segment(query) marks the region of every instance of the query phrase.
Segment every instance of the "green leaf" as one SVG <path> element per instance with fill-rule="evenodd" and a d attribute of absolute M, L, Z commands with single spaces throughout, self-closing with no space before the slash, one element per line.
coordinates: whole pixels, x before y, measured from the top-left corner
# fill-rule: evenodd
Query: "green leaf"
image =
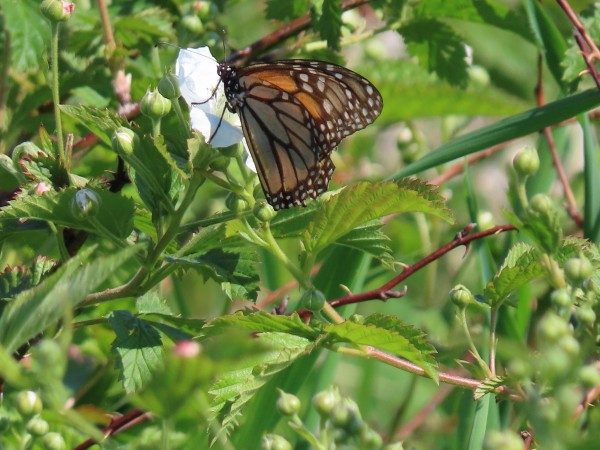
<path fill-rule="evenodd" d="M 56 267 L 56 261 L 43 256 L 37 256 L 32 266 L 28 267 L 19 266 L 13 267 L 7 266 L 4 271 L 0 273 L 0 300 L 9 300 L 13 298 L 19 293 L 39 284 L 44 276 Z"/>
<path fill-rule="evenodd" d="M 506 382 L 506 378 L 498 376 L 493 378 L 488 378 L 482 381 L 482 383 L 475 389 L 474 396 L 474 400 L 480 400 L 484 396 L 489 393 L 493 393 L 497 388 L 504 386 Z"/>
<path fill-rule="evenodd" d="M 342 23 L 342 0 L 323 0 L 320 14 L 317 21 L 314 25 L 315 29 L 326 42 L 329 48 L 336 50 L 340 48 L 341 31 Z"/>
<path fill-rule="evenodd" d="M 10 52 L 12 69 L 16 72 L 38 72 L 43 65 L 43 56 L 49 44 L 50 28 L 48 21 L 41 15 L 39 2 L 29 0 L 2 0 L 0 3 L 3 16 L 2 24 L 10 34 Z M 2 49 L 3 54 L 8 49 Z"/>
<path fill-rule="evenodd" d="M 534 279 L 543 276 L 544 270 L 539 261 L 539 254 L 533 246 L 523 243 L 519 243 L 511 248 L 503 264 L 494 276 L 492 280 L 487 283 L 483 295 L 486 303 L 492 307 L 496 308 L 509 299 L 515 290 L 528 283 Z"/>
<path fill-rule="evenodd" d="M 23 172 L 32 183 L 44 183 L 49 187 L 54 187 L 54 189 L 58 189 L 66 184 L 69 176 L 65 168 L 59 162 L 54 155 L 40 151 L 37 155 L 27 154 L 19 158 L 19 165 L 23 168 Z"/>
<path fill-rule="evenodd" d="M 340 324 L 328 325 L 324 329 L 328 334 L 327 339 L 328 343 L 344 342 L 356 345 L 368 345 L 401 357 L 421 367 L 434 381 L 438 382 L 438 375 L 436 369 L 437 363 L 432 356 L 436 350 L 425 340 L 423 332 L 403 322 L 396 317 L 379 314 L 373 314 L 365 319 L 364 323 L 357 323 L 348 320 Z"/>
<path fill-rule="evenodd" d="M 299 316 L 295 313 L 289 316 L 281 316 L 258 312 L 252 313 L 248 311 L 239 311 L 234 314 L 220 317 L 211 322 L 205 327 L 204 332 L 206 336 L 212 336 L 224 333 L 228 329 L 241 329 L 256 333 L 274 332 L 291 334 L 303 337 L 309 339 L 316 339 L 320 334 L 312 328 L 303 322 Z"/>
<path fill-rule="evenodd" d="M 113 22 L 113 27 L 116 39 L 120 42 L 127 48 L 131 48 L 139 46 L 139 41 L 143 41 L 154 46 L 158 40 L 169 38 L 173 38 L 172 24 L 175 19 L 166 9 L 155 7 L 153 8 L 144 8 L 139 12 L 121 15 Z"/>
<path fill-rule="evenodd" d="M 139 314 L 158 314 L 171 315 L 172 311 L 164 299 L 163 300 L 155 290 L 151 290 L 136 299 L 136 308 Z"/>
<path fill-rule="evenodd" d="M 216 248 L 204 253 L 194 254 L 182 257 L 167 256 L 164 261 L 195 269 L 206 278 L 210 278 L 222 284 L 224 291 L 231 299 L 240 298 L 256 300 L 258 289 L 259 276 L 257 272 L 258 256 L 253 248 L 242 248 L 237 251 Z"/>
<path fill-rule="evenodd" d="M 437 193 L 437 189 L 416 180 L 407 179 L 399 182 L 359 183 L 348 187 L 335 194 L 323 199 L 321 207 L 313 219 L 309 224 L 304 234 L 304 240 L 307 251 L 317 253 L 355 228 L 373 220 L 391 214 L 395 214 L 403 212 L 419 212 L 428 213 L 447 221 L 452 221 L 450 213 L 444 206 L 442 197 Z"/>
<path fill-rule="evenodd" d="M 581 93 L 564 98 L 502 120 L 461 136 L 439 147 L 419 160 L 405 167 L 390 178 L 398 180 L 402 178 L 462 157 L 507 141 L 532 133 L 536 133 L 541 129 L 566 120 L 595 107 L 600 105 L 600 92 L 594 88 Z"/>
<path fill-rule="evenodd" d="M 465 46 L 461 38 L 446 24 L 434 19 L 418 19 L 402 27 L 398 30 L 407 44 L 410 53 L 418 58 L 419 63 L 430 72 L 436 74 L 440 79 L 448 81 L 450 84 L 466 88 L 468 78 Z"/>
<path fill-rule="evenodd" d="M 306 13 L 309 9 L 309 0 L 267 0 L 266 5 L 266 18 L 283 21 L 296 18 Z"/>
<path fill-rule="evenodd" d="M 209 391 L 213 398 L 211 405 L 213 410 L 221 415 L 221 428 L 218 433 L 225 435 L 229 433 L 241 415 L 243 406 L 251 400 L 260 388 L 264 386 L 272 377 L 286 368 L 303 355 L 309 354 L 314 345 L 312 341 L 302 337 L 281 333 L 265 333 L 257 336 L 257 341 L 272 350 L 265 353 L 242 359 L 234 370 L 228 372 L 219 378 Z"/>
<path fill-rule="evenodd" d="M 390 239 L 385 235 L 381 229 L 382 225 L 380 221 L 376 220 L 361 225 L 351 231 L 341 238 L 336 241 L 336 245 L 344 246 L 356 249 L 366 253 L 377 259 L 391 269 L 394 259 L 392 256 L 392 251 L 388 245 Z"/>
<path fill-rule="evenodd" d="M 319 202 L 309 202 L 305 208 L 293 208 L 282 210 L 280 210 L 270 224 L 271 230 L 274 236 L 281 239 L 284 238 L 297 237 L 301 236 L 317 212 L 319 206 Z"/>
<path fill-rule="evenodd" d="M 12 201 L 8 205 L 0 210 L 0 223 L 8 219 L 31 220 L 42 220 L 66 227 L 83 230 L 105 236 L 107 230 L 110 234 L 108 237 L 114 237 L 121 240 L 127 238 L 133 230 L 133 204 L 132 200 L 105 190 L 90 188 L 99 198 L 99 210 L 97 215 L 92 218 L 84 218 L 76 216 L 73 209 L 77 188 L 68 188 L 58 192 L 48 192 L 41 196 L 23 195 Z"/>
<path fill-rule="evenodd" d="M 117 128 L 127 126 L 127 120 L 108 109 L 101 109 L 85 106 L 60 105 L 61 111 L 75 120 L 85 127 L 105 144 L 110 148 L 112 145 L 111 140 L 114 132 Z"/>
<path fill-rule="evenodd" d="M 110 350 L 116 355 L 115 365 L 119 371 L 119 379 L 123 381 L 123 385 L 126 392 L 130 393 L 138 391 L 151 379 L 153 372 L 163 365 L 163 350 L 161 337 L 157 331 L 143 320 L 136 317 L 128 311 L 112 311 L 109 317 L 109 321 L 116 335 Z"/>
<path fill-rule="evenodd" d="M 8 352 L 12 352 L 33 337 L 41 333 L 49 326 L 55 323 L 64 316 L 66 310 L 75 307 L 90 293 L 96 289 L 122 265 L 138 251 L 139 247 L 131 247 L 100 258 L 90 259 L 94 247 L 80 251 L 78 255 L 66 262 L 63 266 L 37 286 L 29 290 L 20 293 L 6 308 L 0 319 L 0 344 L 4 346 Z"/>

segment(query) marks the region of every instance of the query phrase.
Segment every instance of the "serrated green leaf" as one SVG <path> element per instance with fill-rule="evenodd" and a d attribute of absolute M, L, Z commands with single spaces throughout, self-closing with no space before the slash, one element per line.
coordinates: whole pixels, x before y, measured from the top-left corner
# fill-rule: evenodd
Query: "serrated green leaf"
<path fill-rule="evenodd" d="M 322 200 L 322 206 L 309 224 L 303 238 L 307 250 L 316 253 L 345 235 L 355 228 L 363 224 L 390 214 L 405 212 L 419 212 L 428 213 L 447 221 L 452 221 L 449 210 L 444 207 L 442 197 L 437 193 L 437 189 L 414 179 L 406 179 L 399 182 L 360 183 L 350 186 L 331 196 Z"/>
<path fill-rule="evenodd" d="M 521 219 L 522 223 L 521 230 L 528 236 L 545 252 L 552 255 L 558 248 L 563 235 L 563 231 L 559 217 L 556 209 L 552 208 L 541 211 L 529 208 Z"/>
<path fill-rule="evenodd" d="M 319 206 L 319 202 L 309 202 L 305 208 L 292 208 L 279 211 L 270 224 L 271 231 L 275 237 L 280 239 L 292 237 L 297 237 L 301 236 L 303 231 L 305 231 L 308 225 L 315 215 Z"/>
<path fill-rule="evenodd" d="M 540 277 L 544 274 L 544 270 L 539 261 L 540 256 L 534 247 L 523 243 L 519 243 L 512 247 L 507 256 L 502 266 L 486 286 L 483 293 L 486 304 L 496 308 L 509 299 L 515 290 L 536 278 Z"/>
<path fill-rule="evenodd" d="M 326 41 L 329 48 L 336 50 L 338 50 L 340 46 L 342 19 L 342 0 L 323 0 L 318 19 L 314 29 L 319 32 L 320 36 Z"/>
<path fill-rule="evenodd" d="M 110 110 L 106 109 L 99 109 L 94 107 L 84 106 L 60 105 L 61 111 L 77 121 L 95 135 L 107 146 L 111 148 L 111 139 L 114 132 L 117 128 L 127 126 L 127 121 L 123 118 Z"/>
<path fill-rule="evenodd" d="M 227 224 L 215 224 L 204 228 L 194 236 L 186 246 L 183 252 L 177 255 L 184 256 L 203 253 L 211 249 L 220 248 L 238 249 L 242 247 L 249 246 L 249 243 L 238 235 L 228 236 Z"/>
<path fill-rule="evenodd" d="M 99 198 L 99 207 L 98 214 L 91 219 L 76 216 L 73 209 L 73 204 L 77 190 L 76 188 L 69 188 L 56 192 L 48 192 L 41 196 L 23 195 L 12 201 L 8 205 L 0 210 L 0 224 L 8 219 L 29 220 L 42 220 L 66 227 L 83 230 L 102 235 L 107 231 L 115 238 L 124 239 L 130 235 L 133 229 L 133 204 L 132 200 L 105 190 L 90 188 Z M 101 224 L 99 229 L 96 223 Z"/>
<path fill-rule="evenodd" d="M 316 339 L 320 334 L 307 324 L 305 324 L 296 313 L 289 316 L 280 316 L 259 312 L 251 313 L 248 311 L 239 311 L 234 314 L 220 317 L 211 322 L 205 327 L 204 332 L 206 336 L 213 336 L 223 333 L 225 329 L 229 328 L 246 330 L 250 332 L 261 333 L 269 332 L 286 333 L 295 335 L 310 339 Z"/>
<path fill-rule="evenodd" d="M 351 231 L 341 238 L 336 241 L 336 245 L 344 246 L 356 249 L 366 253 L 377 259 L 386 266 L 391 269 L 394 260 L 392 256 L 392 251 L 388 244 L 390 240 L 381 229 L 382 225 L 380 221 L 373 221 L 361 225 Z"/>
<path fill-rule="evenodd" d="M 451 27 L 444 23 L 434 19 L 417 19 L 402 27 L 398 30 L 407 44 L 410 53 L 418 58 L 419 63 L 430 72 L 436 74 L 439 78 L 459 87 L 466 87 L 468 78 L 465 46 L 463 41 Z"/>
<path fill-rule="evenodd" d="M 139 314 L 160 314 L 171 315 L 172 311 L 164 299 L 163 300 L 155 290 L 151 290 L 136 299 L 136 308 Z"/>
<path fill-rule="evenodd" d="M 115 37 L 127 48 L 138 46 L 140 40 L 153 45 L 160 39 L 173 38 L 172 24 L 174 20 L 172 16 L 166 9 L 154 7 L 155 8 L 145 8 L 138 12 L 121 16 L 113 22 Z"/>
<path fill-rule="evenodd" d="M 310 353 L 314 345 L 313 341 L 297 336 L 280 333 L 264 333 L 255 338 L 261 343 L 268 347 L 271 351 L 241 360 L 237 368 L 222 375 L 211 388 L 209 392 L 213 397 L 211 405 L 215 414 L 220 413 L 221 419 L 221 429 L 218 433 L 226 435 L 237 422 L 237 418 L 241 415 L 243 406 L 254 397 L 258 390 L 262 387 L 275 375 L 291 365 L 295 361 L 302 356 Z"/>
<path fill-rule="evenodd" d="M 397 317 L 375 314 L 365 319 L 364 323 L 357 323 L 348 321 L 338 324 L 328 325 L 323 329 L 328 333 L 327 342 L 342 342 L 357 345 L 368 345 L 401 357 L 421 367 L 434 381 L 438 382 L 438 375 L 436 369 L 437 364 L 432 355 L 436 350 L 424 339 L 425 333 L 401 321 Z"/>
<path fill-rule="evenodd" d="M 48 46 L 50 35 L 50 27 L 48 21 L 41 15 L 39 3 L 31 0 L 2 0 L 3 25 L 10 34 L 10 53 L 12 61 L 11 65 L 13 70 L 23 73 L 39 71 L 43 59 L 43 55 Z"/>
<path fill-rule="evenodd" d="M 56 261 L 43 256 L 38 256 L 31 267 L 24 267 L 20 266 L 14 267 L 7 267 L 4 271 L 0 273 L 0 300 L 10 300 L 21 292 L 39 284 L 44 276 L 56 267 Z"/>
<path fill-rule="evenodd" d="M 164 261 L 195 269 L 205 277 L 224 284 L 224 288 L 228 294 L 247 299 L 256 300 L 258 289 L 259 276 L 257 272 L 258 256 L 254 248 L 242 248 L 237 251 L 227 249 L 215 248 L 205 253 L 193 254 L 182 257 L 167 256 Z"/>
<path fill-rule="evenodd" d="M 108 318 L 116 336 L 111 346 L 111 350 L 116 356 L 115 365 L 119 372 L 119 378 L 122 382 L 126 392 L 131 393 L 140 390 L 152 377 L 153 372 L 163 365 L 163 351 L 162 340 L 158 332 L 145 321 L 136 317 L 128 311 L 120 310 L 111 312 Z"/>
<path fill-rule="evenodd" d="M 504 385 L 507 378 L 498 376 L 493 378 L 488 378 L 482 381 L 482 383 L 478 385 L 474 392 L 474 400 L 479 400 L 485 395 L 489 393 L 493 393 L 496 389 Z"/>
<path fill-rule="evenodd" d="M 205 320 L 199 319 L 183 317 L 180 315 L 153 313 L 147 313 L 142 316 L 150 318 L 155 318 L 161 322 L 147 320 L 151 324 L 167 334 L 170 338 L 174 338 L 175 331 L 166 332 L 156 324 L 167 324 L 167 326 L 186 336 L 185 339 L 192 339 L 201 335 L 206 322 Z"/>
<path fill-rule="evenodd" d="M 54 155 L 43 153 L 39 153 L 35 155 L 28 154 L 19 160 L 19 165 L 23 168 L 23 172 L 32 183 L 45 183 L 48 187 L 52 187 L 58 189 L 66 185 L 69 175 L 64 167 L 58 161 Z"/>
<path fill-rule="evenodd" d="M 75 307 L 90 293 L 96 289 L 122 265 L 139 250 L 136 246 L 122 250 L 111 255 L 94 259 L 89 259 L 95 248 L 91 247 L 82 251 L 37 286 L 21 293 L 8 305 L 0 319 L 0 342 L 9 352 L 13 352 L 21 345 L 40 333 L 63 317 L 66 309 Z"/>

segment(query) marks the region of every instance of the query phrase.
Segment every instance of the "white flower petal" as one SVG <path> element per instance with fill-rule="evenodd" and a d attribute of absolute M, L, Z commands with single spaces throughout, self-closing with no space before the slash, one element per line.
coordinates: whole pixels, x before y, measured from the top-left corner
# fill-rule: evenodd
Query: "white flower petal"
<path fill-rule="evenodd" d="M 192 128 L 197 130 L 204 136 L 206 140 L 211 139 L 210 144 L 213 148 L 218 148 L 227 147 L 240 142 L 243 137 L 241 127 L 235 126 L 224 120 L 221 120 L 221 116 L 207 113 L 195 107 L 193 107 L 190 113 Z"/>

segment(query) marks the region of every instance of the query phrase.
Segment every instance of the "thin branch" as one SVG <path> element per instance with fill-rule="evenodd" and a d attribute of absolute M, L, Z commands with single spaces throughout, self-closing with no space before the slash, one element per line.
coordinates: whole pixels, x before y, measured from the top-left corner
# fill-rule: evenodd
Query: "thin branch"
<path fill-rule="evenodd" d="M 458 247 L 463 245 L 468 249 L 470 242 L 489 236 L 504 232 L 517 230 L 514 225 L 500 225 L 492 228 L 471 234 L 468 227 L 460 233 L 450 242 L 432 253 L 413 265 L 405 267 L 401 273 L 388 282 L 376 289 L 359 294 L 351 294 L 333 300 L 329 302 L 333 307 L 338 307 L 349 304 L 375 299 L 384 300 L 401 297 L 406 291 L 393 291 L 392 288 L 404 281 L 410 276 L 427 265 L 438 259 L 445 254 Z"/>
<path fill-rule="evenodd" d="M 289 22 L 273 32 L 244 48 L 231 53 L 224 61 L 228 63 L 241 62 L 249 61 L 255 54 L 261 53 L 270 48 L 281 43 L 284 40 L 301 32 L 310 28 L 312 19 L 309 13 Z M 349 10 L 368 3 L 368 0 L 343 0 L 342 7 L 343 11 Z"/>
<path fill-rule="evenodd" d="M 563 10 L 575 28 L 575 38 L 577 43 L 580 48 L 586 64 L 588 68 L 587 71 L 591 75 L 600 90 L 600 76 L 594 65 L 594 60 L 600 60 L 600 51 L 575 13 L 569 4 L 566 0 L 557 0 L 557 2 Z"/>
<path fill-rule="evenodd" d="M 133 426 L 141 422 L 146 421 L 151 419 L 151 414 L 139 409 L 134 409 L 133 411 L 112 420 L 110 425 L 109 425 L 102 430 L 103 434 L 107 438 Z M 91 447 L 97 443 L 93 439 L 89 439 L 73 449 L 75 450 L 84 450 Z"/>

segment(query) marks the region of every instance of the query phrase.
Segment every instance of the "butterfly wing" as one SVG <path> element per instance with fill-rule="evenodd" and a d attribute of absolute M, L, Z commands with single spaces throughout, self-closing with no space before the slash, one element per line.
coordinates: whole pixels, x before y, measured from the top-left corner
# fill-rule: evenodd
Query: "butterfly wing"
<path fill-rule="evenodd" d="M 239 92 L 243 92 L 243 101 L 237 103 L 245 136 L 268 202 L 276 209 L 305 204 L 307 197 L 315 198 L 326 190 L 334 167 L 329 155 L 343 138 L 365 127 L 377 118 L 383 106 L 382 98 L 374 86 L 363 77 L 343 67 L 321 61 L 299 60 L 289 60 L 266 64 L 253 64 L 238 71 Z"/>

